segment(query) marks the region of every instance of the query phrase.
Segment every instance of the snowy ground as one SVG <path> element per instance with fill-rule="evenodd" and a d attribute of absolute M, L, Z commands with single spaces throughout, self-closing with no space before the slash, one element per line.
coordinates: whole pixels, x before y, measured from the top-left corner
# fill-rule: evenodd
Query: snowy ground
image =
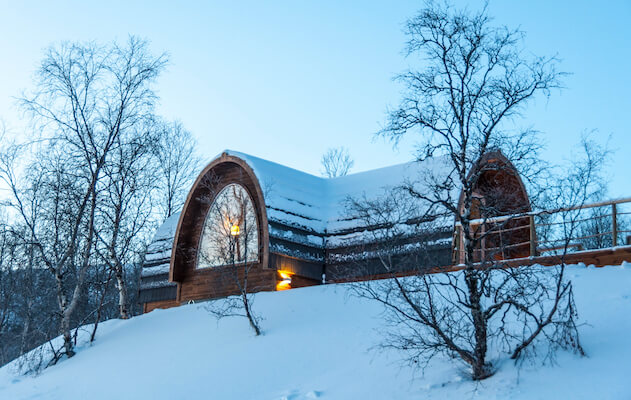
<path fill-rule="evenodd" d="M 245 320 L 228 318 L 217 323 L 200 304 L 160 310 L 126 321 L 110 321 L 103 324 L 94 346 L 82 345 L 75 357 L 46 370 L 37 377 L 16 375 L 10 365 L 0 369 L 0 399 L 326 399 L 631 399 L 631 263 L 623 266 L 600 268 L 570 267 L 569 274 L 574 283 L 576 298 L 583 326 L 581 339 L 589 356 L 585 358 L 566 353 L 560 354 L 554 366 L 535 365 L 518 368 L 508 361 L 503 363 L 496 375 L 480 383 L 471 382 L 462 371 L 442 360 L 436 360 L 423 376 L 397 363 L 397 356 L 368 350 L 380 340 L 378 333 L 380 305 L 349 296 L 345 285 L 333 285 L 257 295 L 255 306 L 264 317 L 264 337 L 253 337 Z"/>

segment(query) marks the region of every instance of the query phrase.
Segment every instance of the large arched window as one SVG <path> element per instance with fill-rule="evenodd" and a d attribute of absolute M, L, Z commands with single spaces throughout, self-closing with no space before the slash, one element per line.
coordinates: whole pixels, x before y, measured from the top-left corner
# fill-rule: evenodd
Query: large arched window
<path fill-rule="evenodd" d="M 253 202 L 245 188 L 238 184 L 233 183 L 226 186 L 218 193 L 210 207 L 203 226 L 198 251 L 197 268 L 208 268 L 226 265 L 233 265 L 258 261 L 259 254 L 258 235 L 258 222 Z"/>

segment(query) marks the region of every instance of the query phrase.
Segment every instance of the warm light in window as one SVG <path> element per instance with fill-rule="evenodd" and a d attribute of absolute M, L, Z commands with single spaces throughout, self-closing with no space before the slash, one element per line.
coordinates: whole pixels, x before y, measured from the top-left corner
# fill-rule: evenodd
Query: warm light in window
<path fill-rule="evenodd" d="M 240 230 L 239 226 L 235 224 L 236 225 L 232 225 L 230 229 L 230 234 L 233 236 L 238 236 L 240 234 Z"/>
<path fill-rule="evenodd" d="M 256 208 L 246 189 L 239 184 L 231 183 L 224 187 L 215 197 L 206 214 L 197 249 L 197 268 L 201 269 L 245 263 L 254 263 L 259 261 L 259 245 L 260 241 Z"/>
<path fill-rule="evenodd" d="M 276 289 L 279 290 L 284 290 L 291 289 L 291 284 L 292 280 L 291 277 L 291 273 L 290 273 L 286 271 L 278 271 L 279 274 L 281 279 L 282 280 L 278 281 Z"/>

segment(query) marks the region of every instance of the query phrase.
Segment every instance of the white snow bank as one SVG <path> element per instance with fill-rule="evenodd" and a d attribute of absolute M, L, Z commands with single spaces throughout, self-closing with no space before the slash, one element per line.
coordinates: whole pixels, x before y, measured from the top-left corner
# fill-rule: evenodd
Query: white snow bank
<path fill-rule="evenodd" d="M 16 376 L 9 366 L 0 369 L 0 399 L 287 399 L 563 399 L 631 399 L 631 393 L 631 263 L 623 266 L 601 268 L 569 267 L 568 274 L 574 283 L 576 299 L 581 319 L 586 324 L 581 329 L 581 339 L 588 356 L 584 358 L 568 353 L 559 353 L 555 366 L 532 365 L 518 369 L 509 361 L 504 362 L 495 376 L 479 383 L 470 382 L 465 373 L 444 360 L 438 359 L 427 369 L 424 376 L 398 363 L 396 354 L 377 353 L 368 349 L 381 341 L 378 333 L 380 305 L 348 296 L 348 286 L 332 285 L 261 294 L 256 297 L 255 309 L 263 315 L 264 337 L 254 337 L 243 319 L 227 319 L 216 322 L 200 304 L 153 312 L 127 321 L 114 320 L 104 323 L 93 346 L 81 345 L 76 356 L 44 371 L 37 377 Z"/>

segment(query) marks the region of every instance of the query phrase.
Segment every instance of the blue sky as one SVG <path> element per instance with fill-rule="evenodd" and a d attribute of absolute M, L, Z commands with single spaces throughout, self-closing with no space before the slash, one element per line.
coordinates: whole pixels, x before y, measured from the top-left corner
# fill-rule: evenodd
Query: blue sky
<path fill-rule="evenodd" d="M 312 173 L 318 173 L 320 156 L 328 147 L 347 146 L 356 162 L 354 172 L 407 161 L 413 156 L 412 136 L 397 149 L 374 136 L 384 118 L 385 107 L 396 104 L 400 90 L 391 77 L 416 61 L 402 57 L 403 40 L 402 23 L 423 5 L 418 1 L 377 2 L 357 1 L 268 1 L 212 2 L 122 1 L 100 2 L 64 1 L 60 6 L 52 2 L 12 1 L 0 0 L 0 117 L 16 135 L 26 129 L 12 98 L 32 86 L 32 75 L 47 45 L 64 40 L 124 41 L 130 33 L 150 40 L 153 52 L 168 51 L 171 63 L 159 81 L 160 113 L 168 118 L 179 118 L 200 142 L 200 153 L 209 159 L 225 148 L 243 151 Z M 562 69 L 573 74 L 565 80 L 567 88 L 533 104 L 518 125 L 543 130 L 548 149 L 543 156 L 554 163 L 570 156 L 570 147 L 578 141 L 582 132 L 598 129 L 597 137 L 602 143 L 611 135 L 610 147 L 616 151 L 606 173 L 611 179 L 610 195 L 631 196 L 630 152 L 631 132 L 626 122 L 631 112 L 631 30 L 631 1 L 534 1 L 524 2 L 491 0 L 488 10 L 498 23 L 521 28 L 527 33 L 526 47 L 536 55 L 559 55 Z M 480 2 L 467 2 L 471 8 Z"/>

